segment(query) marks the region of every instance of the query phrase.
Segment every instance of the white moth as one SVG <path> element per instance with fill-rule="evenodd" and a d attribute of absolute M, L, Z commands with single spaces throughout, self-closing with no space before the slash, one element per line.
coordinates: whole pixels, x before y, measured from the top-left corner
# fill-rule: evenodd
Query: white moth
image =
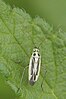
<path fill-rule="evenodd" d="M 34 84 L 38 79 L 40 71 L 41 60 L 41 56 L 39 52 L 39 49 L 35 48 L 34 50 L 33 48 L 33 52 L 30 59 L 29 66 L 29 81 L 31 85 L 35 85 Z"/>
<path fill-rule="evenodd" d="M 40 49 L 35 48 L 34 47 L 33 52 L 30 59 L 29 66 L 29 72 L 28 70 L 29 74 L 29 81 L 31 85 L 35 85 L 34 84 L 38 79 L 40 71 L 41 61 L 41 56 L 39 50 Z M 27 65 L 24 69 L 24 70 L 22 74 L 21 80 L 20 81 L 20 85 L 18 89 L 19 92 L 19 89 L 23 86 L 21 86 L 23 79 L 23 78 L 26 68 L 28 68 L 28 67 Z"/>

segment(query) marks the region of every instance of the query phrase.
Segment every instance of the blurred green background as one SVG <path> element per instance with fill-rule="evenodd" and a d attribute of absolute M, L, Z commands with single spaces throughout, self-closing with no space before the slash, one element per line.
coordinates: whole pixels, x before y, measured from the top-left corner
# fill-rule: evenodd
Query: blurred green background
<path fill-rule="evenodd" d="M 28 14 L 29 13 L 31 16 L 32 17 L 34 18 L 37 14 L 38 15 L 46 20 L 49 24 L 54 26 L 55 29 L 58 28 L 58 27 L 63 29 L 63 31 L 66 31 L 66 0 L 4 0 L 5 2 L 13 7 L 16 6 L 14 7 L 24 8 Z M 6 84 L 5 83 L 4 79 L 0 73 L 0 99 L 16 99 L 16 95 L 15 94 L 10 87 Z"/>
<path fill-rule="evenodd" d="M 38 15 L 43 18 L 45 18 L 47 22 L 54 26 L 56 29 L 58 26 L 61 27 L 65 32 L 66 30 L 66 20 L 65 22 L 66 18 L 66 0 L 4 0 L 5 2 L 9 4 L 13 7 L 14 6 L 21 8 L 24 8 L 28 14 L 29 13 L 32 17 L 36 17 L 34 16 Z"/>
<path fill-rule="evenodd" d="M 15 94 L 11 88 L 11 87 L 6 84 L 4 80 L 4 78 L 0 72 L 0 99 L 16 99 L 16 95 Z"/>

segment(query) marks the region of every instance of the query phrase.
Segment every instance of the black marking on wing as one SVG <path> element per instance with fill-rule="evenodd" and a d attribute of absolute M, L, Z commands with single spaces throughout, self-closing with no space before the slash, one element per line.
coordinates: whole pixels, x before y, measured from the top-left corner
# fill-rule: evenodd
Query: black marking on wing
<path fill-rule="evenodd" d="M 33 79 L 33 74 L 30 80 L 32 81 Z"/>
<path fill-rule="evenodd" d="M 36 74 L 34 72 L 34 81 L 36 78 Z"/>
<path fill-rule="evenodd" d="M 39 64 L 39 60 L 38 58 L 37 70 L 36 75 L 38 75 Z"/>
<path fill-rule="evenodd" d="M 36 77 L 35 71 L 30 80 L 31 81 L 35 81 Z"/>
<path fill-rule="evenodd" d="M 33 71 L 34 65 L 35 58 L 32 59 L 31 70 L 31 75 L 33 75 Z"/>

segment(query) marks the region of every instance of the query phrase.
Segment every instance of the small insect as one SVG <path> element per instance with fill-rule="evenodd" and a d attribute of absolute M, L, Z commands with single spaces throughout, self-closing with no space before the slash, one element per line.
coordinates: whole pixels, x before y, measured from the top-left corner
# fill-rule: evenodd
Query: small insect
<path fill-rule="evenodd" d="M 40 71 L 41 61 L 41 56 L 39 50 L 40 49 L 35 48 L 34 47 L 33 52 L 30 59 L 29 66 L 29 81 L 31 85 L 35 85 L 34 84 L 38 79 Z"/>
<path fill-rule="evenodd" d="M 22 85 L 22 80 L 23 80 L 23 77 L 26 69 L 27 68 L 29 67 L 28 72 L 29 75 L 28 76 L 30 77 L 28 78 L 29 80 L 30 85 L 34 85 L 36 81 L 37 81 L 40 73 L 40 66 L 41 66 L 41 55 L 40 55 L 40 52 L 38 48 L 34 48 L 29 62 L 29 66 L 27 66 L 24 69 L 23 73 L 22 73 L 22 77 L 21 76 L 20 87 L 18 88 L 18 90 L 21 89 L 22 86 L 21 85 Z M 41 87 L 42 87 L 42 84 L 41 84 Z M 43 83 L 43 82 L 42 83 Z"/>
<path fill-rule="evenodd" d="M 23 72 L 22 75 L 20 83 L 20 87 L 21 89 L 21 85 L 25 71 L 25 69 L 29 67 L 28 71 L 29 69 L 28 74 L 29 72 L 29 81 L 31 85 L 35 85 L 34 84 L 38 79 L 40 71 L 41 61 L 41 56 L 38 48 L 34 48 L 33 51 L 33 52 L 30 59 L 29 66 L 27 66 L 25 67 Z"/>

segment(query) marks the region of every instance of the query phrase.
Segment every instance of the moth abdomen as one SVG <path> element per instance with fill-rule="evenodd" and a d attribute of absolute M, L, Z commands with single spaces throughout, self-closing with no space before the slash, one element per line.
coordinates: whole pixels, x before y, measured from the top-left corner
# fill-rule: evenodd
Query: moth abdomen
<path fill-rule="evenodd" d="M 29 84 L 33 86 L 35 82 L 33 79 L 35 77 L 32 76 L 29 82 L 31 83 Z"/>
<path fill-rule="evenodd" d="M 31 83 L 29 84 L 33 86 L 35 82 L 32 80 L 28 81 Z"/>

